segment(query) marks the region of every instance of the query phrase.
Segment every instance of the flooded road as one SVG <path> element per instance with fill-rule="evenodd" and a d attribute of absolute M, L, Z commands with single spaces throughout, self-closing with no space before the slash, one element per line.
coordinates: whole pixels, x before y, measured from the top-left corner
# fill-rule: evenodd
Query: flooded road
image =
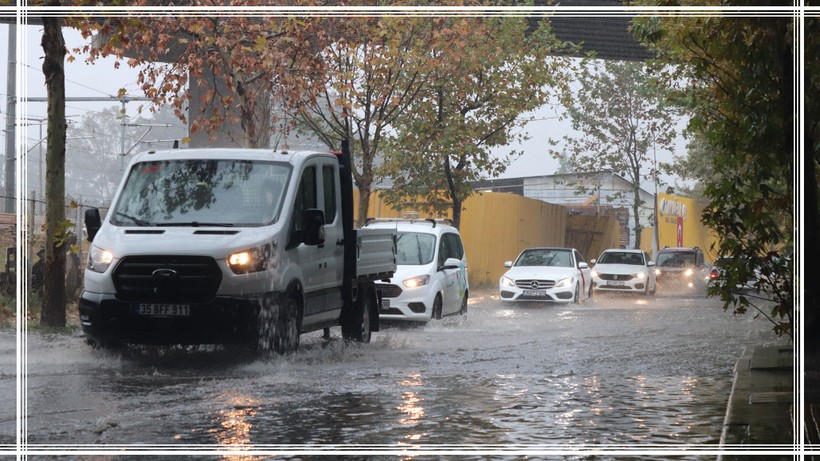
<path fill-rule="evenodd" d="M 489 290 L 472 296 L 467 317 L 451 317 L 422 326 L 384 325 L 369 344 L 345 344 L 335 329 L 329 342 L 319 334 L 304 335 L 298 354 L 285 357 L 260 357 L 240 348 L 211 347 L 131 350 L 127 355 L 91 349 L 81 337 L 27 335 L 27 367 L 24 379 L 26 441 L 30 449 L 43 444 L 77 452 L 119 448 L 127 450 L 187 450 L 205 455 L 226 447 L 249 457 L 225 455 L 225 459 L 272 459 L 261 452 L 302 454 L 310 448 L 319 450 L 358 447 L 380 455 L 403 446 L 468 446 L 474 450 L 521 446 L 556 447 L 560 450 L 601 446 L 680 446 L 718 443 L 732 383 L 732 368 L 746 346 L 780 343 L 764 320 L 730 315 L 717 299 L 660 295 L 647 297 L 598 296 L 582 305 L 504 304 Z M 0 382 L 0 443 L 15 444 L 15 406 L 14 339 L 3 335 Z"/>

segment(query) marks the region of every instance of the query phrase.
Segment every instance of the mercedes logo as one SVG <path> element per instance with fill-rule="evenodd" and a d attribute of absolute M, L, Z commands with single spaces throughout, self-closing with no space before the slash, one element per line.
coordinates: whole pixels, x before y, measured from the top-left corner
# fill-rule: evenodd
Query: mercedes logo
<path fill-rule="evenodd" d="M 539 286 L 538 281 L 534 281 L 536 280 L 532 281 L 531 286 L 533 289 L 537 289 Z"/>

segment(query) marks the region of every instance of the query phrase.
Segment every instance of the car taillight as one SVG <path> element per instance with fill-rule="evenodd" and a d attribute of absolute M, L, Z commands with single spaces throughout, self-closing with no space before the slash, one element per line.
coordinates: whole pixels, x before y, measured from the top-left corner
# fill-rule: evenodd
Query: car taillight
<path fill-rule="evenodd" d="M 711 279 L 716 279 L 718 278 L 718 274 L 715 272 L 710 272 L 709 277 Z"/>

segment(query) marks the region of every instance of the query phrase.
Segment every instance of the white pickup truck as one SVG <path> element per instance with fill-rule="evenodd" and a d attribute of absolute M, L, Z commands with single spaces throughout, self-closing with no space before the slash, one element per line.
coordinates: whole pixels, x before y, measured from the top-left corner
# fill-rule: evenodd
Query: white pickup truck
<path fill-rule="evenodd" d="M 369 343 L 371 331 L 379 331 L 379 296 L 373 281 L 389 279 L 396 270 L 396 232 L 389 229 L 353 229 L 352 188 L 349 153 L 345 144 L 342 153 L 284 152 L 256 149 L 189 149 L 147 152 L 134 156 L 103 221 L 97 209 L 86 210 L 85 222 L 91 246 L 79 306 L 81 325 L 90 343 L 104 347 L 132 344 L 210 344 L 247 343 L 264 350 L 288 353 L 297 350 L 301 333 L 341 326 L 344 339 Z"/>

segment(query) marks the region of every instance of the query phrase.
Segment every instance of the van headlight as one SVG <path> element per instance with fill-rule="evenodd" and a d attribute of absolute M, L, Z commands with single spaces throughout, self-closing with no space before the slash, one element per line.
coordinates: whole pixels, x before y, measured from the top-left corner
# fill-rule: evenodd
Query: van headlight
<path fill-rule="evenodd" d="M 101 273 L 105 272 L 110 266 L 114 259 L 113 253 L 111 251 L 100 248 L 96 246 L 92 245 L 89 252 L 87 267 L 90 270 L 94 272 Z"/>
<path fill-rule="evenodd" d="M 402 282 L 405 287 L 410 288 L 415 288 L 429 284 L 430 279 L 430 275 L 422 275 L 406 279 Z"/>
<path fill-rule="evenodd" d="M 685 271 L 685 276 L 690 277 L 692 276 L 694 272 L 693 269 L 689 268 Z"/>
<path fill-rule="evenodd" d="M 514 282 L 511 278 L 504 276 L 502 276 L 500 280 L 501 285 L 507 287 L 515 287 L 515 283 Z"/>
<path fill-rule="evenodd" d="M 558 287 L 568 287 L 572 285 L 573 279 L 572 277 L 568 277 L 558 281 L 555 286 Z"/>
<path fill-rule="evenodd" d="M 236 274 L 244 274 L 263 271 L 273 266 L 271 257 L 272 251 L 271 252 L 272 244 L 266 244 L 259 247 L 254 248 L 233 253 L 226 258 L 226 262 L 229 268 Z"/>

